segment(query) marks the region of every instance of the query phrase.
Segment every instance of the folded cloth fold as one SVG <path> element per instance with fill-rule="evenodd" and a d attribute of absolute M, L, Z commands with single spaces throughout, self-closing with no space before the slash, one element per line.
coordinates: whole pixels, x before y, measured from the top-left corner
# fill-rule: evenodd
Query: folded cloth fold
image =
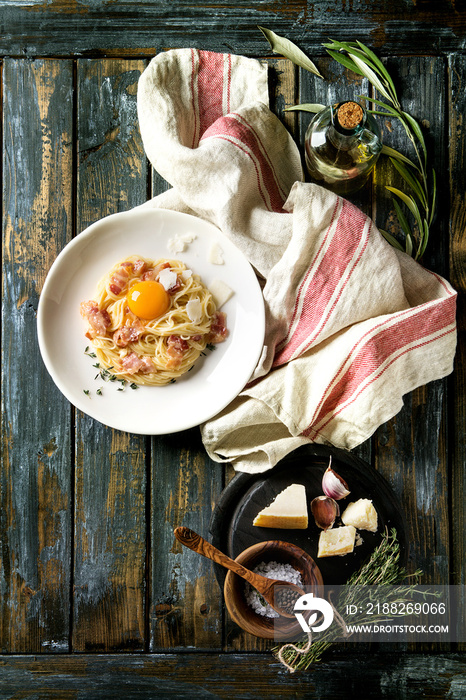
<path fill-rule="evenodd" d="M 448 282 L 388 245 L 370 219 L 351 203 L 314 184 L 304 183 L 298 148 L 284 126 L 268 107 L 267 66 L 253 59 L 190 49 L 168 51 L 154 58 L 139 80 L 138 113 L 145 150 L 153 166 L 173 187 L 144 205 L 187 212 L 213 222 L 244 252 L 261 279 L 266 311 L 266 334 L 262 356 L 248 385 L 228 407 L 200 428 L 205 448 L 214 461 L 230 460 L 238 471 L 265 471 L 298 446 L 311 441 L 352 449 L 366 439 L 384 422 L 401 410 L 404 393 L 452 372 L 456 343 L 456 294 Z"/>

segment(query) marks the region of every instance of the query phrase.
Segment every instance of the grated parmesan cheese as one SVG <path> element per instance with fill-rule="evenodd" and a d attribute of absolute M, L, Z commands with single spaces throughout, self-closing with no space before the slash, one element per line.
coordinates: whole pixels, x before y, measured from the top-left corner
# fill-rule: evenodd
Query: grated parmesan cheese
<path fill-rule="evenodd" d="M 223 252 L 218 243 L 214 242 L 211 247 L 209 253 L 208 261 L 213 264 L 218 265 L 224 265 Z"/>
<path fill-rule="evenodd" d="M 194 299 L 187 302 L 186 307 L 186 311 L 188 316 L 193 323 L 199 323 L 202 317 L 202 307 L 201 303 L 198 299 Z"/>
<path fill-rule="evenodd" d="M 172 269 L 166 268 L 161 270 L 158 276 L 158 280 L 163 287 L 167 291 L 175 285 L 177 281 L 177 275 Z"/>

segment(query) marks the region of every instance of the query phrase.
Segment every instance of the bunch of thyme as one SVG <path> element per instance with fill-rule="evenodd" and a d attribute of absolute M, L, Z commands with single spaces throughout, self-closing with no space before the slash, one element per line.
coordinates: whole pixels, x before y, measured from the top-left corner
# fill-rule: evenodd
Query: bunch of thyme
<path fill-rule="evenodd" d="M 368 79 L 372 86 L 383 99 L 358 95 L 359 98 L 377 105 L 378 109 L 367 110 L 373 114 L 385 117 L 394 117 L 401 123 L 412 146 L 416 163 L 395 149 L 384 144 L 382 151 L 389 159 L 408 187 L 409 194 L 387 184 L 386 188 L 392 195 L 393 203 L 400 227 L 404 235 L 404 245 L 387 231 L 379 229 L 383 236 L 395 247 L 406 252 L 417 260 L 423 255 L 427 245 L 436 207 L 436 174 L 432 167 L 429 172 L 427 148 L 421 128 L 417 121 L 401 107 L 394 82 L 383 63 L 372 50 L 360 42 L 345 42 L 333 41 L 322 45 L 332 58 L 355 73 Z M 312 61 L 292 42 L 263 27 L 258 27 L 269 42 L 274 53 L 280 53 L 297 65 L 321 78 L 322 76 Z M 324 106 L 319 104 L 302 104 L 287 109 L 319 112 Z M 409 223 L 407 215 L 413 217 L 414 229 Z M 400 204 L 404 204 L 408 210 L 406 214 Z"/>
<path fill-rule="evenodd" d="M 364 611 L 368 593 L 366 587 L 371 586 L 390 587 L 389 592 L 392 601 L 402 601 L 410 599 L 415 584 L 410 585 L 406 584 L 400 585 L 408 576 L 407 571 L 400 564 L 400 548 L 395 529 L 385 532 L 379 545 L 372 553 L 367 562 L 360 567 L 350 578 L 342 589 L 335 607 L 342 610 L 348 605 L 355 605 L 361 612 L 352 620 L 352 624 L 374 623 L 387 618 L 385 614 L 380 619 L 375 615 L 367 616 Z M 273 649 L 274 653 L 290 671 L 305 670 L 312 664 L 321 660 L 322 654 L 336 642 L 341 639 L 341 630 L 333 623 L 326 631 L 321 633 L 316 641 L 309 642 L 308 637 L 296 644 L 286 644 L 280 648 Z M 422 572 L 418 570 L 410 576 L 417 582 Z"/>

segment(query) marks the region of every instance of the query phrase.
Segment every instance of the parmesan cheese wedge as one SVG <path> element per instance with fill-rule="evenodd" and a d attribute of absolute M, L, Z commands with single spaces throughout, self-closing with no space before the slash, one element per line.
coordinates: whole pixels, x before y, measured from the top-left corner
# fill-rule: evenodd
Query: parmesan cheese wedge
<path fill-rule="evenodd" d="M 234 292 L 226 283 L 221 280 L 217 279 L 213 279 L 209 285 L 209 289 L 216 305 L 217 311 L 230 299 Z"/>
<path fill-rule="evenodd" d="M 321 532 L 319 539 L 317 557 L 320 558 L 332 556 L 344 555 L 353 551 L 355 543 L 356 529 L 351 525 L 343 526 Z"/>
<path fill-rule="evenodd" d="M 351 525 L 358 529 L 376 532 L 378 525 L 378 519 L 376 511 L 371 500 L 362 498 L 357 501 L 349 504 L 341 516 L 342 522 L 346 525 Z"/>
<path fill-rule="evenodd" d="M 253 526 L 285 529 L 306 529 L 308 525 L 308 515 L 305 486 L 300 484 L 292 484 L 278 494 L 271 504 L 258 513 L 253 522 Z"/>

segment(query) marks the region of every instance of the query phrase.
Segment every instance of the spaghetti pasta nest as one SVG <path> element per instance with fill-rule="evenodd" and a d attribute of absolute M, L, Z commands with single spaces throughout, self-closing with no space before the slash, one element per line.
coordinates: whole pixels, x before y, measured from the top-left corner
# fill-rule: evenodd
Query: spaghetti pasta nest
<path fill-rule="evenodd" d="M 222 342 L 227 335 L 225 314 L 217 310 L 212 295 L 199 277 L 178 260 L 164 259 L 153 260 L 136 256 L 131 256 L 116 264 L 99 282 L 95 299 L 81 303 L 81 314 L 88 322 L 86 337 L 92 341 L 100 367 L 111 372 L 117 379 L 130 381 L 140 385 L 159 386 L 174 381 L 190 370 L 208 344 Z"/>

